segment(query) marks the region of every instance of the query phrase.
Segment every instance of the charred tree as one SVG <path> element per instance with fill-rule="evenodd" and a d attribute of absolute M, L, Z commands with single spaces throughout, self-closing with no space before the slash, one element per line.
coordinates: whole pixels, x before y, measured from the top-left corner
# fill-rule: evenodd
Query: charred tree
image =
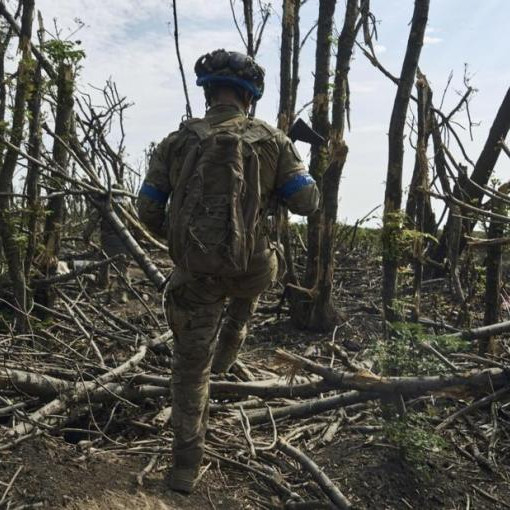
<path fill-rule="evenodd" d="M 40 171 L 39 166 L 35 161 L 39 161 L 41 154 L 41 113 L 42 91 L 42 66 L 40 62 L 37 62 L 33 78 L 33 89 L 28 104 L 29 117 L 28 154 L 32 158 L 27 165 L 26 189 L 27 199 L 27 221 L 28 239 L 24 263 L 25 277 L 29 278 L 30 270 L 36 250 L 38 235 L 38 222 L 41 212 L 40 196 L 39 173 Z M 42 25 L 42 20 L 40 19 L 39 36 L 41 43 L 44 31 Z"/>
<path fill-rule="evenodd" d="M 480 205 L 483 195 L 483 190 L 479 188 L 488 184 L 493 171 L 502 149 L 500 141 L 505 139 L 510 129 L 510 87 L 506 93 L 491 127 L 487 139 L 468 181 L 462 188 L 463 189 L 453 193 L 464 201 L 476 206 Z M 450 230 L 457 228 L 454 214 L 451 210 L 446 225 L 438 247 L 432 257 L 434 261 L 442 264 L 448 252 L 448 238 Z M 476 221 L 468 220 L 464 220 L 462 224 L 463 233 L 469 235 L 476 224 Z M 462 251 L 465 245 L 463 238 L 459 244 L 459 251 Z"/>
<path fill-rule="evenodd" d="M 295 25 L 294 21 L 296 13 L 296 4 L 300 4 L 295 0 L 283 0 L 282 9 L 282 32 L 280 58 L 280 93 L 278 119 L 278 127 L 285 132 L 289 130 L 292 120 L 292 76 L 293 54 L 294 31 Z"/>
<path fill-rule="evenodd" d="M 400 254 L 398 244 L 401 232 L 401 213 L 403 154 L 404 150 L 403 141 L 406 118 L 413 82 L 415 77 L 422 46 L 429 8 L 429 0 L 415 0 L 414 10 L 410 34 L 398 85 L 389 127 L 389 147 L 383 222 L 382 240 L 383 246 L 383 286 L 382 293 L 384 318 L 386 322 L 392 322 L 396 320 L 398 315 L 394 308 L 396 294 L 398 262 Z"/>
<path fill-rule="evenodd" d="M 278 127 L 287 133 L 293 120 L 295 103 L 293 99 L 296 92 L 294 88 L 295 80 L 295 67 L 299 61 L 299 54 L 295 55 L 295 41 L 299 36 L 299 31 L 296 35 L 296 21 L 300 5 L 300 0 L 283 0 L 282 11 L 282 34 L 280 58 L 280 101 L 278 117 Z M 297 285 L 298 280 L 292 256 L 288 217 L 288 209 L 283 205 L 279 203 L 276 213 L 277 228 L 281 235 L 287 272 L 285 276 L 286 282 Z"/>
<path fill-rule="evenodd" d="M 59 172 L 66 174 L 69 160 L 68 144 L 70 139 L 73 107 L 74 77 L 72 66 L 62 62 L 58 67 L 57 88 L 57 100 L 55 124 L 55 137 L 53 147 L 53 161 Z M 55 273 L 59 255 L 61 242 L 61 235 L 65 214 L 65 196 L 61 194 L 56 194 L 47 201 L 47 213 L 44 231 L 44 243 L 45 247 L 44 260 L 47 277 L 51 277 Z M 40 297 L 44 306 L 51 307 L 52 301 L 52 294 L 48 286 Z M 55 174 L 52 179 L 59 189 L 63 187 L 63 181 L 59 174 Z"/>
<path fill-rule="evenodd" d="M 246 30 L 244 34 L 239 24 L 236 13 L 235 5 L 235 0 L 230 0 L 230 5 L 233 18 L 236 28 L 246 49 L 246 53 L 251 57 L 255 57 L 260 47 L 264 31 L 271 12 L 271 4 L 259 1 L 259 20 L 256 24 L 254 13 L 253 0 L 242 0 L 244 25 Z"/>
<path fill-rule="evenodd" d="M 34 5 L 34 0 L 24 0 L 19 43 L 21 55 L 17 71 L 17 78 L 10 136 L 10 145 L 7 150 L 0 172 L 0 235 L 11 281 L 13 286 L 15 314 L 15 326 L 23 330 L 26 324 L 27 296 L 27 289 L 23 264 L 23 257 L 13 224 L 13 217 L 10 209 L 12 205 L 13 178 L 18 159 L 18 149 L 22 143 L 25 118 L 25 108 L 30 86 L 30 69 L 32 65 L 31 54 L 31 41 Z M 3 1 L 0 5 L 0 14 L 5 16 L 6 10 Z"/>
<path fill-rule="evenodd" d="M 1 34 L 0 49 L 0 136 L 5 137 L 5 119 L 7 100 L 6 75 L 5 70 L 5 62 L 6 54 L 12 35 L 12 29 L 10 28 L 5 30 L 5 32 Z M 3 167 L 3 160 L 5 149 L 3 143 L 0 147 L 0 167 Z"/>
<path fill-rule="evenodd" d="M 333 22 L 336 0 L 320 0 L 315 59 L 315 64 L 312 117 L 312 128 L 325 139 L 329 138 L 330 123 L 329 118 L 329 86 L 331 51 Z M 320 210 L 308 218 L 308 253 L 305 277 L 305 286 L 310 289 L 316 286 L 317 281 L 321 234 L 320 230 Z M 322 189 L 322 177 L 327 167 L 327 146 L 313 146 L 311 151 L 310 172 L 320 189 Z"/>
<path fill-rule="evenodd" d="M 312 128 L 326 140 L 328 140 L 330 127 L 329 116 L 329 85 L 333 21 L 336 4 L 336 0 L 320 0 L 317 32 L 312 115 Z M 310 304 L 313 296 L 317 291 L 317 281 L 318 275 L 321 238 L 321 209 L 308 217 L 307 244 L 308 251 L 304 281 L 305 289 L 291 290 L 291 314 L 293 322 L 299 327 L 306 327 L 309 323 Z M 327 168 L 328 162 L 327 145 L 318 146 L 312 146 L 309 171 L 316 181 L 320 190 L 322 187 L 322 177 Z"/>
<path fill-rule="evenodd" d="M 255 55 L 254 48 L 254 38 L 253 15 L 253 0 L 243 0 L 244 17 L 246 29 L 246 39 L 247 51 L 248 55 L 253 56 Z"/>
<path fill-rule="evenodd" d="M 484 325 L 491 325 L 499 322 L 501 314 L 501 294 L 502 272 L 502 244 L 496 243 L 488 246 L 486 260 L 486 281 L 485 302 Z M 505 228 L 504 223 L 492 217 L 488 232 L 488 238 L 496 240 L 503 237 Z M 489 350 L 491 354 L 495 354 L 495 347 L 492 336 L 480 340 L 479 345 L 479 354 L 483 356 Z M 497 199 L 493 199 L 492 206 L 492 212 L 502 215 L 506 215 L 506 207 L 502 200 Z M 508 192 L 508 185 L 505 185 L 498 191 L 503 192 Z"/>
<path fill-rule="evenodd" d="M 308 327 L 312 329 L 328 330 L 334 327 L 338 320 L 338 314 L 332 302 L 333 281 L 335 261 L 334 252 L 338 204 L 338 194 L 340 182 L 348 151 L 344 138 L 346 115 L 349 101 L 348 84 L 348 76 L 353 48 L 357 33 L 362 24 L 356 24 L 359 12 L 357 0 L 348 0 L 343 27 L 338 40 L 334 85 L 332 101 L 332 121 L 330 135 L 330 158 L 329 165 L 323 177 L 322 187 L 321 227 L 322 235 L 317 283 L 317 292 L 313 297 Z"/>
<path fill-rule="evenodd" d="M 308 255 L 305 279 L 305 288 L 291 288 L 291 313 L 294 321 L 298 326 L 310 329 L 324 331 L 331 329 L 338 322 L 338 315 L 332 302 L 334 255 L 339 185 L 348 150 L 344 136 L 349 101 L 348 84 L 348 76 L 353 48 L 357 33 L 362 24 L 357 22 L 360 11 L 357 0 L 348 0 L 346 8 L 344 22 L 338 41 L 332 101 L 332 121 L 330 126 L 329 114 L 328 78 L 324 70 L 329 68 L 329 54 L 324 53 L 332 49 L 323 41 L 328 27 L 323 26 L 324 17 L 319 16 L 317 47 L 317 62 L 314 91 L 314 104 L 312 122 L 314 129 L 330 142 L 329 153 L 325 152 L 325 147 L 313 147 L 310 170 L 322 191 L 320 210 L 308 219 Z M 325 12 L 333 17 L 334 9 L 332 5 L 332 10 Z"/>
<path fill-rule="evenodd" d="M 420 228 L 420 231 L 433 235 L 436 233 L 436 222 L 429 195 L 423 192 L 428 190 L 428 165 L 424 167 L 427 160 L 426 156 L 431 133 L 432 117 L 432 92 L 425 76 L 418 71 L 418 79 L 416 85 L 418 93 L 417 96 L 417 147 L 416 151 L 415 164 L 406 204 L 404 223 L 405 227 L 409 229 L 416 229 Z M 419 214 L 422 218 L 418 219 Z"/>
<path fill-rule="evenodd" d="M 426 205 L 428 196 L 426 193 L 428 189 L 428 162 L 427 158 L 428 126 L 431 104 L 431 93 L 425 76 L 418 71 L 418 79 L 416 85 L 418 93 L 418 108 L 416 159 L 416 177 L 410 191 L 410 197 L 412 197 L 411 206 L 406 209 L 406 218 L 413 220 L 416 235 L 413 248 L 414 268 L 413 291 L 413 310 L 412 317 L 414 321 L 418 321 L 420 313 L 421 295 L 421 286 L 423 274 L 423 262 L 425 245 L 424 238 Z"/>
<path fill-rule="evenodd" d="M 300 35 L 300 14 L 301 0 L 295 0 L 294 15 L 293 40 L 292 58 L 291 81 L 291 98 L 290 111 L 294 114 L 296 106 L 298 86 L 300 81 L 299 76 L 301 44 Z M 291 124 L 294 119 L 293 115 L 290 122 Z"/>

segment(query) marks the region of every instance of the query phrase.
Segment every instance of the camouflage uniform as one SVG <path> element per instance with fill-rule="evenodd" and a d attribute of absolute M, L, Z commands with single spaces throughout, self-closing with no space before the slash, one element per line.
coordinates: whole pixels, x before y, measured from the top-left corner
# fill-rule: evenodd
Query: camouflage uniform
<path fill-rule="evenodd" d="M 214 357 L 214 371 L 225 371 L 233 362 L 247 332 L 247 324 L 255 309 L 258 297 L 275 280 L 277 271 L 277 257 L 265 234 L 261 234 L 246 272 L 232 277 L 215 277 L 190 274 L 178 266 L 170 278 L 167 297 L 169 323 L 174 335 L 174 350 L 172 370 L 172 418 L 174 430 L 174 470 L 183 473 L 196 471 L 202 458 L 208 417 L 209 389 L 209 376 Z M 315 211 L 318 205 L 318 191 L 313 180 L 306 171 L 297 151 L 284 133 L 254 118 L 248 129 L 264 130 L 268 135 L 254 144 L 260 163 L 262 210 L 267 210 L 270 200 L 277 195 L 295 214 L 308 215 Z M 156 149 L 139 196 L 139 216 L 151 231 L 161 236 L 165 236 L 165 206 L 171 191 L 174 187 L 186 154 L 197 142 L 197 138 L 188 130 L 182 129 L 169 135 Z M 216 126 L 233 131 L 246 123 L 246 116 L 239 108 L 229 105 L 216 105 L 207 110 L 205 118 L 214 130 Z M 219 336 L 219 344 L 215 355 L 216 339 L 226 298 L 230 298 L 224 323 Z"/>

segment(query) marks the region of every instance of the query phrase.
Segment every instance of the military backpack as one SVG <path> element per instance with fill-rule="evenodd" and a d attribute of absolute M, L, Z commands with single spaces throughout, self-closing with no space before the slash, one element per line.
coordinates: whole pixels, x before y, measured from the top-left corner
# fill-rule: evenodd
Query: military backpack
<path fill-rule="evenodd" d="M 169 228 L 169 249 L 171 257 L 176 264 L 189 272 L 220 276 L 228 276 L 246 271 L 255 244 L 261 207 L 259 158 L 252 144 L 268 134 L 264 132 L 259 136 L 256 129 L 251 131 L 249 119 L 241 130 L 219 126 L 211 127 L 206 120 L 192 119 L 183 123 L 184 128 L 196 135 L 198 141 L 186 155 L 170 201 L 168 224 Z"/>

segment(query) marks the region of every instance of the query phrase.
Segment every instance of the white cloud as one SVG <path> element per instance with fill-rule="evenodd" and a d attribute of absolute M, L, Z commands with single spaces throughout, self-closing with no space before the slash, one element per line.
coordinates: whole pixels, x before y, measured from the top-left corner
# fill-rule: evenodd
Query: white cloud
<path fill-rule="evenodd" d="M 376 54 L 386 53 L 387 49 L 384 45 L 379 44 L 375 44 L 374 46 L 374 50 Z"/>
<path fill-rule="evenodd" d="M 94 101 L 99 101 L 100 93 L 89 89 L 88 83 L 100 88 L 110 77 L 117 83 L 119 93 L 135 104 L 126 113 L 127 150 L 135 159 L 151 141 L 158 141 L 169 132 L 176 129 L 184 111 L 184 96 L 174 47 L 173 32 L 168 24 L 172 17 L 171 2 L 159 0 L 69 0 L 56 2 L 52 0 L 38 0 L 37 7 L 43 14 L 47 29 L 53 33 L 53 19 L 55 18 L 64 38 L 75 30 L 77 17 L 86 25 L 71 39 L 80 39 L 87 56 L 79 80 L 79 89 L 91 93 Z M 230 24 L 230 10 L 225 17 L 228 2 L 197 0 L 186 0 L 178 3 L 181 54 L 184 62 L 192 104 L 196 107 L 193 113 L 201 115 L 203 102 L 201 90 L 194 86 L 193 65 L 198 56 L 217 47 L 240 48 L 239 36 Z M 195 27 L 196 23 L 201 25 L 200 31 Z"/>
<path fill-rule="evenodd" d="M 425 35 L 424 38 L 424 44 L 427 45 L 437 44 L 443 41 L 443 39 L 437 37 L 433 37 Z"/>
<path fill-rule="evenodd" d="M 350 92 L 352 93 L 369 94 L 376 91 L 376 84 L 372 81 L 368 81 L 364 82 L 360 81 L 352 81 L 349 83 L 350 87 Z"/>

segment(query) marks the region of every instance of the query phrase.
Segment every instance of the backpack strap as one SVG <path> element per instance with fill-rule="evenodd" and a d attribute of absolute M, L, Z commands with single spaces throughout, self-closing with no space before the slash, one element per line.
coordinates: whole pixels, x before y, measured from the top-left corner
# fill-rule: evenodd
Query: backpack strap
<path fill-rule="evenodd" d="M 268 140 L 274 137 L 274 133 L 262 123 L 256 123 L 251 120 L 248 120 L 244 132 L 242 136 L 243 140 L 251 144 L 263 141 Z"/>
<path fill-rule="evenodd" d="M 212 134 L 212 129 L 209 123 L 204 119 L 191 119 L 184 121 L 181 125 L 182 127 L 195 134 L 199 139 L 201 141 L 205 139 Z"/>

